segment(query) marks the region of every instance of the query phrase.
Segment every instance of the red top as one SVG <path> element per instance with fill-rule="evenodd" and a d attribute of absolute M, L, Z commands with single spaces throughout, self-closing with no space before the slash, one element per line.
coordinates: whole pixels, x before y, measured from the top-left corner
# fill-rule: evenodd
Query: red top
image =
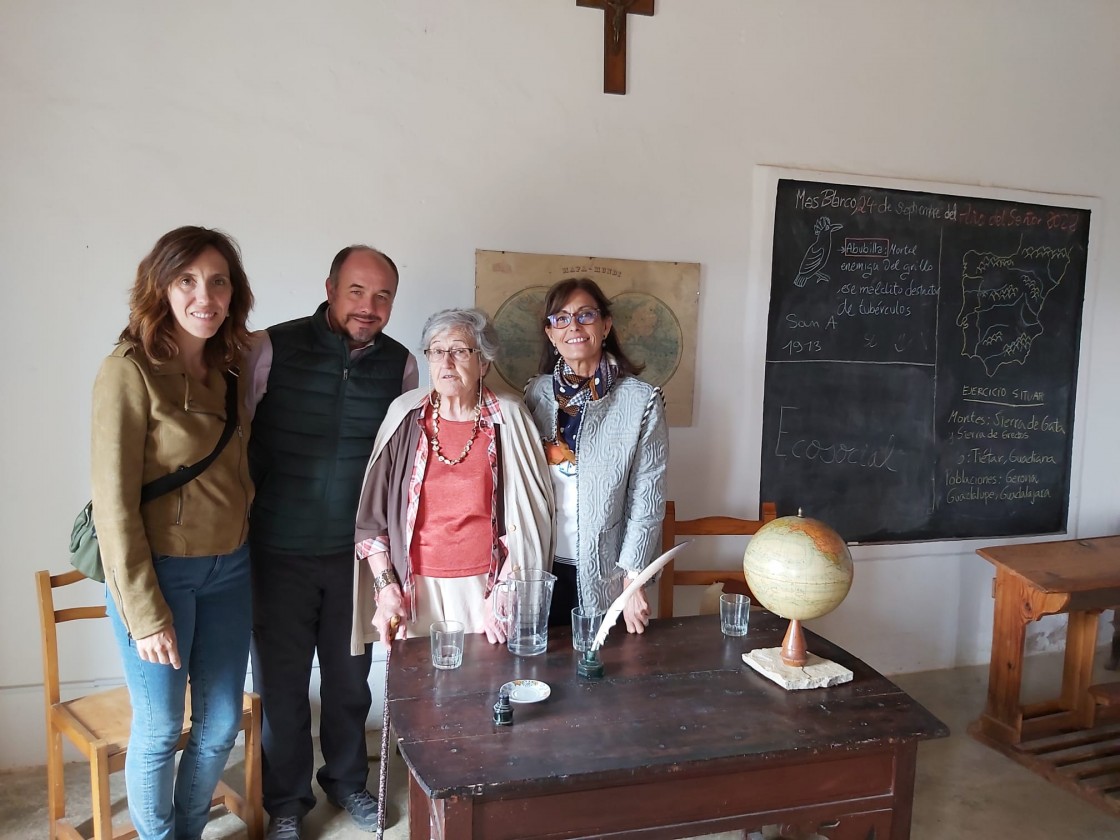
<path fill-rule="evenodd" d="M 493 522 L 490 508 L 493 496 L 493 477 L 487 454 L 485 435 L 480 430 L 467 457 L 455 466 L 446 465 L 430 454 L 420 493 L 415 529 L 411 545 L 411 554 L 414 574 L 440 578 L 465 577 L 487 573 L 490 567 L 493 537 Z M 451 421 L 441 417 L 439 427 L 440 452 L 452 461 L 461 454 L 474 429 L 474 421 Z M 425 424 L 427 435 L 432 436 L 430 414 Z"/>

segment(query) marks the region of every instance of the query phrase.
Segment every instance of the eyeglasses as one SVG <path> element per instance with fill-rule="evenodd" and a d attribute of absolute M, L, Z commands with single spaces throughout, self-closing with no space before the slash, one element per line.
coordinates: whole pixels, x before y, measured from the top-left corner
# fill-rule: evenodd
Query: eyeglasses
<path fill-rule="evenodd" d="M 456 363 L 466 363 L 474 353 L 481 352 L 476 348 L 460 347 L 456 347 L 448 350 L 436 348 L 430 348 L 423 351 L 429 362 L 437 364 L 443 363 L 446 357 L 450 355 Z"/>
<path fill-rule="evenodd" d="M 568 327 L 574 319 L 578 324 L 586 326 L 597 322 L 600 317 L 600 311 L 597 309 L 583 309 L 573 315 L 566 312 L 561 312 L 546 316 L 547 319 L 553 328 L 562 329 Z"/>

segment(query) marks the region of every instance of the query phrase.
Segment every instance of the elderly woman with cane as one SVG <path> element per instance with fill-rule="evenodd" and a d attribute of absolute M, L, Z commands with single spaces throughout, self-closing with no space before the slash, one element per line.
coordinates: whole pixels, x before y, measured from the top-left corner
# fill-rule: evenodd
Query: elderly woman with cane
<path fill-rule="evenodd" d="M 377 635 L 387 645 L 386 666 L 394 638 L 427 633 L 432 622 L 456 619 L 471 633 L 485 632 L 491 643 L 505 642 L 505 629 L 495 616 L 488 599 L 497 581 L 516 569 L 547 569 L 551 563 L 553 502 L 543 451 L 529 415 L 518 399 L 496 394 L 481 382 L 499 351 L 496 331 L 486 314 L 475 308 L 439 311 L 423 326 L 421 347 L 428 362 L 431 386 L 406 393 L 392 403 L 374 444 L 357 512 L 352 652 L 359 653 Z M 379 780 L 379 802 L 386 803 L 389 715 L 387 702 L 384 709 Z M 378 813 L 377 837 L 384 835 L 385 804 Z"/>
<path fill-rule="evenodd" d="M 539 436 L 519 399 L 494 393 L 481 382 L 499 350 L 496 332 L 486 314 L 475 308 L 437 312 L 424 325 L 422 342 L 432 386 L 404 394 L 392 404 L 375 442 L 357 512 L 353 644 L 355 651 L 371 640 L 427 633 L 433 621 L 460 620 L 468 632 L 485 633 L 491 643 L 505 642 L 505 631 L 488 603 L 495 583 L 515 569 L 547 569 L 551 566 L 553 499 Z M 391 635 L 389 622 L 396 617 L 399 626 Z"/>
<path fill-rule="evenodd" d="M 429 318 L 422 331 L 422 350 L 428 361 L 431 386 L 404 394 L 391 405 L 376 439 L 361 494 L 357 516 L 352 651 L 357 653 L 377 635 L 387 646 L 387 664 L 393 639 L 427 631 L 434 621 L 460 620 L 469 633 L 485 632 L 491 643 L 505 642 L 505 629 L 495 616 L 488 599 L 496 583 L 514 569 L 547 569 L 551 563 L 553 502 L 543 452 L 531 419 L 519 400 L 493 392 L 481 382 L 499 350 L 496 331 L 486 315 L 478 309 L 442 310 Z M 386 802 L 389 721 L 387 702 L 384 710 L 379 790 L 381 803 Z M 377 834 L 379 840 L 384 830 L 384 804 L 379 812 Z"/>

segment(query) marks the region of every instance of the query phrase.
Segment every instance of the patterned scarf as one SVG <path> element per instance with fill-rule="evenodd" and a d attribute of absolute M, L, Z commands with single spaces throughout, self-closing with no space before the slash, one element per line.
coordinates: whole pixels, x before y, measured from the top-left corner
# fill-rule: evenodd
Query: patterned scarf
<path fill-rule="evenodd" d="M 600 399 L 608 393 L 619 375 L 617 365 L 607 354 L 603 354 L 595 373 L 587 378 L 576 374 L 562 358 L 558 358 L 553 377 L 554 392 L 558 407 L 554 439 L 546 444 L 546 454 L 550 465 L 566 462 L 576 464 L 575 448 L 582 417 L 582 409 L 589 402 Z"/>

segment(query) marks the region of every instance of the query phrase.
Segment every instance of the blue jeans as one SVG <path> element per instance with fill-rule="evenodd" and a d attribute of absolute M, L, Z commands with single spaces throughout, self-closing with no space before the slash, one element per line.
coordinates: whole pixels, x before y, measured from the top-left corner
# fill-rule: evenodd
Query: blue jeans
<path fill-rule="evenodd" d="M 210 801 L 240 727 L 251 627 L 249 546 L 245 545 L 227 555 L 199 557 L 158 557 L 153 561 L 160 590 L 171 611 L 182 669 L 141 660 L 111 596 L 107 594 L 107 606 L 122 659 L 133 712 L 125 770 L 129 812 L 141 840 L 199 840 L 209 817 Z M 189 676 L 192 707 L 192 730 L 176 771 L 175 756 L 183 719 Z"/>

